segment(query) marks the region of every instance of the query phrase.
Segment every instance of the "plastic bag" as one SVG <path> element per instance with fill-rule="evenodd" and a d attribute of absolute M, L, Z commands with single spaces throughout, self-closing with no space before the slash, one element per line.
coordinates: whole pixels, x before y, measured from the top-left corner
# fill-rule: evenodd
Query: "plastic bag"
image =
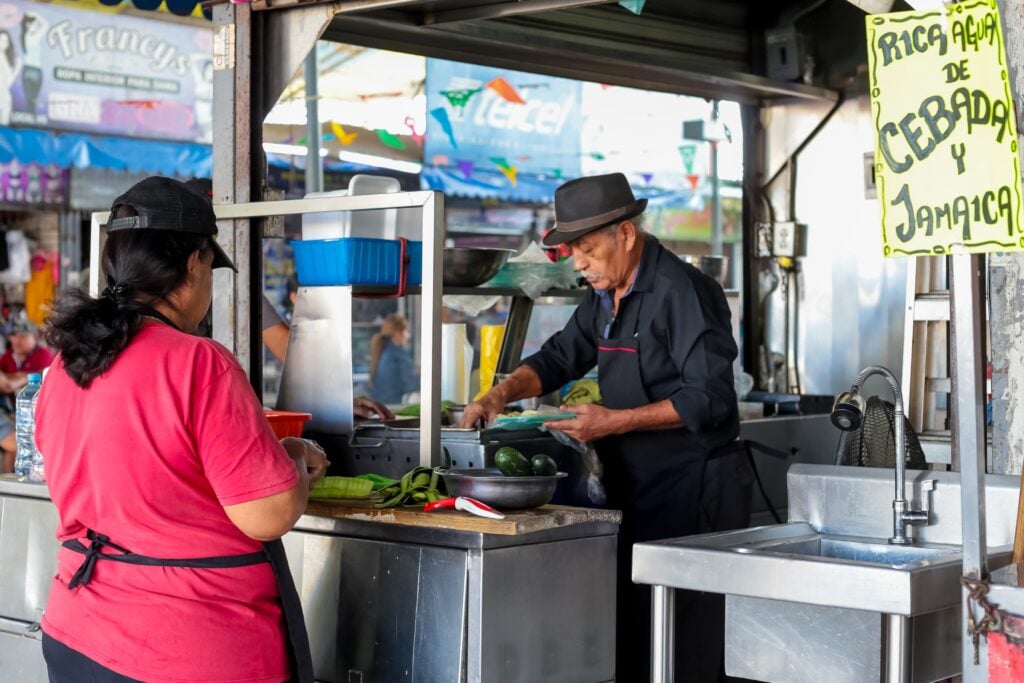
<path fill-rule="evenodd" d="M 588 442 L 582 442 L 554 429 L 550 429 L 545 426 L 540 426 L 541 430 L 549 433 L 556 441 L 573 449 L 579 456 L 584 469 L 587 473 L 587 497 L 593 505 L 604 506 L 608 500 L 601 478 L 603 474 L 603 467 L 592 444 Z"/>
<path fill-rule="evenodd" d="M 7 270 L 0 271 L 0 284 L 22 284 L 29 281 L 31 274 L 30 265 L 31 261 L 30 244 L 24 233 L 19 230 L 7 230 L 5 237 L 7 245 L 9 266 Z"/>
<path fill-rule="evenodd" d="M 509 260 L 489 284 L 497 286 L 514 286 L 522 290 L 525 295 L 532 299 L 538 298 L 545 292 L 553 288 L 575 286 L 576 277 L 571 262 L 552 263 L 540 246 L 533 242 L 521 253 Z"/>
<path fill-rule="evenodd" d="M 450 309 L 464 313 L 471 317 L 476 317 L 481 313 L 491 308 L 500 301 L 501 297 L 497 296 L 459 295 L 446 295 L 443 300 L 444 306 Z"/>

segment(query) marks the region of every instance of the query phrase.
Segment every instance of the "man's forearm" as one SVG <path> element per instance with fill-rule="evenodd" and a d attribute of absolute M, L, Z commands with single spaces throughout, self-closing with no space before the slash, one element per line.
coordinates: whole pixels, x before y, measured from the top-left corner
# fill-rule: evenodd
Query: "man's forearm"
<path fill-rule="evenodd" d="M 670 401 L 666 399 L 652 404 L 636 408 L 619 411 L 621 416 L 621 425 L 617 432 L 622 433 L 668 429 L 684 427 L 685 425 Z"/>
<path fill-rule="evenodd" d="M 504 405 L 517 400 L 538 396 L 542 390 L 541 380 L 533 368 L 527 365 L 522 365 L 491 390 L 488 395 L 499 401 Z"/>

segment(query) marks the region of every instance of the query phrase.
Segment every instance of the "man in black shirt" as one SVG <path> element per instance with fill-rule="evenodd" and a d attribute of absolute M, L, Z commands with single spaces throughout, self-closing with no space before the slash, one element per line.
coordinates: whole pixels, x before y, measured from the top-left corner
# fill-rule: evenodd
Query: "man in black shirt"
<path fill-rule="evenodd" d="M 730 327 L 730 312 L 722 288 L 713 279 L 677 258 L 639 228 L 638 218 L 648 202 L 636 200 L 624 175 L 614 174 L 572 180 L 555 191 L 556 226 L 544 239 L 545 245 L 569 244 L 576 268 L 592 287 L 568 324 L 505 380 L 464 411 L 463 426 L 494 418 L 509 402 L 554 391 L 597 366 L 603 405 L 574 406 L 577 418 L 548 424 L 579 440 L 593 442 L 603 464 L 608 506 L 623 510 L 619 547 L 617 681 L 639 681 L 649 678 L 650 589 L 631 583 L 632 544 L 748 525 L 751 481 L 736 441 L 739 425 L 732 366 L 738 352 Z M 688 680 L 715 681 L 721 676 L 723 626 L 720 598 L 677 595 L 676 666 Z"/>

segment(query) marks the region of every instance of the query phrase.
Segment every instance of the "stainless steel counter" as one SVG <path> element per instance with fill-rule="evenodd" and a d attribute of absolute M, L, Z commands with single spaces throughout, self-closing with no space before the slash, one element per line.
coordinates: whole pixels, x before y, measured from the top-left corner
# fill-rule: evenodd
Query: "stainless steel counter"
<path fill-rule="evenodd" d="M 908 471 L 908 496 L 919 504 L 925 477 L 937 483 L 930 495 L 931 525 L 916 528 L 917 544 L 909 550 L 889 547 L 886 541 L 892 530 L 893 471 L 883 469 L 794 465 L 789 472 L 789 524 L 635 545 L 633 580 L 656 586 L 657 610 L 662 627 L 667 626 L 673 588 L 726 593 L 726 670 L 729 675 L 778 683 L 858 683 L 894 673 L 883 666 L 894 651 L 905 654 L 893 680 L 936 681 L 960 672 L 960 477 L 955 473 Z M 990 567 L 1007 563 L 1012 542 L 1019 481 L 1016 477 L 991 475 L 986 478 L 986 513 Z M 659 641 L 656 654 L 669 651 Z"/>
<path fill-rule="evenodd" d="M 537 683 L 544 681 L 598 683 L 614 678 L 615 573 L 616 523 L 573 524 L 528 534 L 500 535 L 306 515 L 284 539 L 290 564 L 303 604 L 318 680 L 328 683 L 414 681 Z M 56 563 L 58 519 L 45 486 L 0 477 L 0 668 L 0 680 L 16 671 L 19 683 L 46 683 L 38 630 Z"/>
<path fill-rule="evenodd" d="M 56 570 L 57 543 L 55 533 L 58 522 L 56 510 L 50 501 L 45 485 L 18 481 L 11 475 L 0 475 L 0 679 L 29 683 L 44 683 L 48 680 L 41 653 L 41 633 L 39 627 L 48 595 L 51 580 Z"/>

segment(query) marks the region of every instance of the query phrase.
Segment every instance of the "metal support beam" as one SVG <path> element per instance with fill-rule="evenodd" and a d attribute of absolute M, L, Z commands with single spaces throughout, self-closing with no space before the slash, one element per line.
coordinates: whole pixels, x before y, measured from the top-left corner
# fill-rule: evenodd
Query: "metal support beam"
<path fill-rule="evenodd" d="M 255 0 L 251 3 L 255 11 L 305 9 L 316 6 L 332 6 L 332 12 L 359 12 L 393 8 L 422 4 L 422 0 L 342 0 L 334 3 L 329 0 Z"/>
<path fill-rule="evenodd" d="M 742 276 L 741 280 L 744 334 L 741 361 L 742 367 L 755 378 L 756 386 L 762 388 L 767 385 L 758 371 L 758 356 L 764 335 L 763 324 L 762 294 L 758 279 L 762 262 L 759 255 L 757 223 L 771 220 L 770 211 L 762 212 L 761 208 L 765 203 L 759 193 L 744 191 L 742 202 Z M 743 186 L 747 188 L 760 187 L 764 178 L 765 132 L 759 116 L 760 109 L 752 106 L 742 106 L 741 111 L 744 144 L 743 157 Z"/>
<path fill-rule="evenodd" d="M 305 189 L 306 193 L 315 192 L 320 192 L 324 191 L 323 163 L 320 156 L 320 150 L 322 139 L 322 132 L 319 114 L 318 62 L 315 42 L 304 63 L 306 111 L 307 119 L 306 125 L 307 149 L 305 176 Z"/>
<path fill-rule="evenodd" d="M 485 4 L 453 10 L 424 13 L 421 19 L 421 25 L 428 26 L 445 23 L 500 18 L 529 13 L 534 13 L 604 4 L 609 4 L 613 0 L 520 0 L 516 2 L 509 2 Z"/>
<path fill-rule="evenodd" d="M 1007 254 L 990 257 L 991 297 L 990 325 L 992 350 L 993 450 L 992 474 L 1019 474 L 1024 466 L 1024 396 L 1018 387 L 1024 386 L 1024 346 L 1020 342 L 1024 329 L 1024 254 Z M 1002 22 L 1010 89 L 1016 104 L 1019 154 L 1024 165 L 1024 84 L 1024 4 L 1019 0 L 997 0 Z"/>
<path fill-rule="evenodd" d="M 285 11 L 260 15 L 264 22 L 262 53 L 262 66 L 263 98 L 261 103 L 262 111 L 267 113 L 272 109 L 319 39 L 323 34 L 338 10 L 339 3 L 308 4 Z"/>
<path fill-rule="evenodd" d="M 441 315 L 443 280 L 443 254 L 445 230 L 444 195 L 440 192 L 431 192 L 423 205 L 422 237 L 423 245 L 422 263 L 421 328 L 421 351 L 424 363 L 421 369 L 420 386 L 421 403 L 420 466 L 435 466 L 442 462 L 440 434 L 441 416 Z"/>
<path fill-rule="evenodd" d="M 250 7 L 242 4 L 227 4 L 214 7 L 215 40 L 214 55 L 213 151 L 214 155 L 213 199 L 215 204 L 249 202 L 260 198 L 253 196 L 252 168 L 253 112 L 254 108 L 252 83 L 254 79 L 252 54 L 253 36 L 253 17 Z M 213 338 L 230 349 L 251 378 L 250 303 L 252 292 L 249 284 L 251 277 L 250 224 L 248 220 L 218 221 L 220 244 L 238 267 L 237 276 L 224 268 L 214 272 L 214 295 L 212 309 Z"/>
<path fill-rule="evenodd" d="M 214 120 L 213 143 L 214 160 L 213 199 L 215 204 L 245 204 L 262 199 L 266 176 L 265 160 L 262 149 L 262 122 L 336 12 L 333 5 L 313 5 L 279 13 L 259 15 L 247 4 L 225 4 L 214 7 L 215 40 L 214 45 Z M 233 259 L 239 271 L 237 275 L 221 269 L 215 272 L 212 322 L 214 338 L 230 349 L 248 374 L 258 394 L 262 389 L 262 346 L 259 342 L 260 306 L 256 305 L 262 291 L 261 233 L 247 216 L 218 221 L 220 244 Z"/>
<path fill-rule="evenodd" d="M 982 334 L 984 319 L 984 300 L 980 282 L 980 269 L 984 259 L 976 255 L 954 255 L 952 259 L 950 347 L 953 392 L 952 439 L 953 461 L 960 463 L 963 543 L 963 576 L 978 580 L 988 576 L 986 554 L 985 495 L 984 348 Z M 963 639 L 962 662 L 964 683 L 980 683 L 987 680 L 986 657 L 980 665 L 975 665 L 972 639 L 965 635 Z M 967 598 L 968 592 L 965 588 L 962 592 L 964 623 L 961 633 L 966 634 L 971 614 Z M 974 614 L 975 619 L 981 619 L 984 614 Z"/>

